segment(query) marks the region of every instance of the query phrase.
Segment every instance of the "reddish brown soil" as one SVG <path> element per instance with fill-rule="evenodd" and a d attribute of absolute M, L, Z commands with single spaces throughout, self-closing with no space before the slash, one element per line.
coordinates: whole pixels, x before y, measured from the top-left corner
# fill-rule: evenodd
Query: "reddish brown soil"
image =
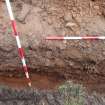
<path fill-rule="evenodd" d="M 78 83 L 83 85 L 83 86 L 87 88 L 88 92 L 91 92 L 96 91 L 100 93 L 101 93 L 105 92 L 105 75 L 101 73 L 100 74 L 98 73 L 89 73 L 85 72 L 81 73 L 81 75 L 77 73 L 73 73 L 73 72 L 70 74 L 69 72 L 69 77 L 66 77 L 66 74 L 63 78 L 60 73 L 52 72 L 54 73 L 42 72 L 30 72 L 31 79 L 32 83 L 32 87 L 34 88 L 41 89 L 56 89 L 61 85 L 67 80 L 70 80 L 75 82 L 73 83 Z M 20 72 L 12 72 L 14 73 L 8 72 L 6 72 L 2 73 L 1 71 L 0 76 L 0 84 L 8 85 L 9 86 L 13 88 L 22 88 L 27 87 L 27 81 L 24 75 L 24 72 L 23 74 Z M 71 70 L 73 71 L 75 70 Z"/>
<path fill-rule="evenodd" d="M 59 78 L 59 76 L 53 74 L 45 75 L 44 73 L 40 74 L 38 73 L 34 73 L 36 74 L 31 74 L 32 87 L 34 88 L 41 89 L 52 89 L 50 90 L 55 89 L 58 87 L 58 86 L 64 82 L 64 79 L 63 78 Z M 5 75 L 6 76 L 1 75 L 3 76 L 0 76 L 0 84 L 7 85 L 13 88 L 22 88 L 27 87 L 27 81 L 25 77 L 20 78 L 18 77 L 11 77 L 11 75 L 7 76 Z"/>

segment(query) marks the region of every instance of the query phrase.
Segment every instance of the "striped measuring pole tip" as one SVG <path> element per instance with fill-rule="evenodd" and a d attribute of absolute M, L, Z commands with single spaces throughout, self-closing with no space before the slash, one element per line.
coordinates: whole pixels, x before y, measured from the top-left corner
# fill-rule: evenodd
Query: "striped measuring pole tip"
<path fill-rule="evenodd" d="M 73 36 L 69 37 L 57 36 L 48 36 L 47 38 L 46 36 L 46 40 L 82 40 L 80 39 L 85 40 L 104 40 L 105 38 L 105 36 L 91 36 L 77 37 L 71 37 Z"/>
<path fill-rule="evenodd" d="M 21 59 L 23 66 L 23 67 L 25 74 L 26 78 L 28 81 L 28 86 L 31 87 L 31 82 L 28 71 L 28 67 L 27 67 L 25 58 L 24 53 L 24 51 L 22 47 L 21 48 L 21 43 L 19 37 L 16 26 L 16 22 L 13 14 L 11 5 L 9 0 L 5 0 L 7 7 L 10 18 L 13 31 L 14 35 L 16 39 L 18 49 L 19 55 Z"/>

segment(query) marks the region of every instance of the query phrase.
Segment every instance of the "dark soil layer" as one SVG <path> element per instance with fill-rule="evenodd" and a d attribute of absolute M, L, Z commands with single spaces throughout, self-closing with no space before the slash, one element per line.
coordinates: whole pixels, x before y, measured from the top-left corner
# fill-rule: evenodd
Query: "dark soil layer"
<path fill-rule="evenodd" d="M 17 90 L 12 89 L 5 87 L 0 87 L 0 105 L 64 105 L 64 102 L 63 97 L 59 92 L 55 91 L 56 92 L 46 91 L 40 91 L 31 89 Z"/>

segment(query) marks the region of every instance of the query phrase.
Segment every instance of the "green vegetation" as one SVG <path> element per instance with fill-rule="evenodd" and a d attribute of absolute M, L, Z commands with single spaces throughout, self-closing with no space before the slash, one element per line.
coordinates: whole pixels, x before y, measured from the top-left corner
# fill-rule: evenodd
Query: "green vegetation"
<path fill-rule="evenodd" d="M 85 92 L 83 87 L 82 86 L 82 85 L 75 84 L 69 81 L 67 82 L 61 86 L 59 87 L 59 91 L 64 95 L 65 101 L 65 105 L 84 105 L 84 98 Z"/>

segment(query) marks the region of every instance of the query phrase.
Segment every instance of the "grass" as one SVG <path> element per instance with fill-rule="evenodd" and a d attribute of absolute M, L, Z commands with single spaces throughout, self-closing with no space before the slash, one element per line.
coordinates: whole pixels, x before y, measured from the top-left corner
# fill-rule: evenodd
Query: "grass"
<path fill-rule="evenodd" d="M 84 98 L 85 92 L 83 87 L 82 86 L 82 85 L 75 84 L 69 81 L 59 87 L 60 94 L 61 92 L 64 96 L 65 101 L 65 105 L 84 105 Z"/>

